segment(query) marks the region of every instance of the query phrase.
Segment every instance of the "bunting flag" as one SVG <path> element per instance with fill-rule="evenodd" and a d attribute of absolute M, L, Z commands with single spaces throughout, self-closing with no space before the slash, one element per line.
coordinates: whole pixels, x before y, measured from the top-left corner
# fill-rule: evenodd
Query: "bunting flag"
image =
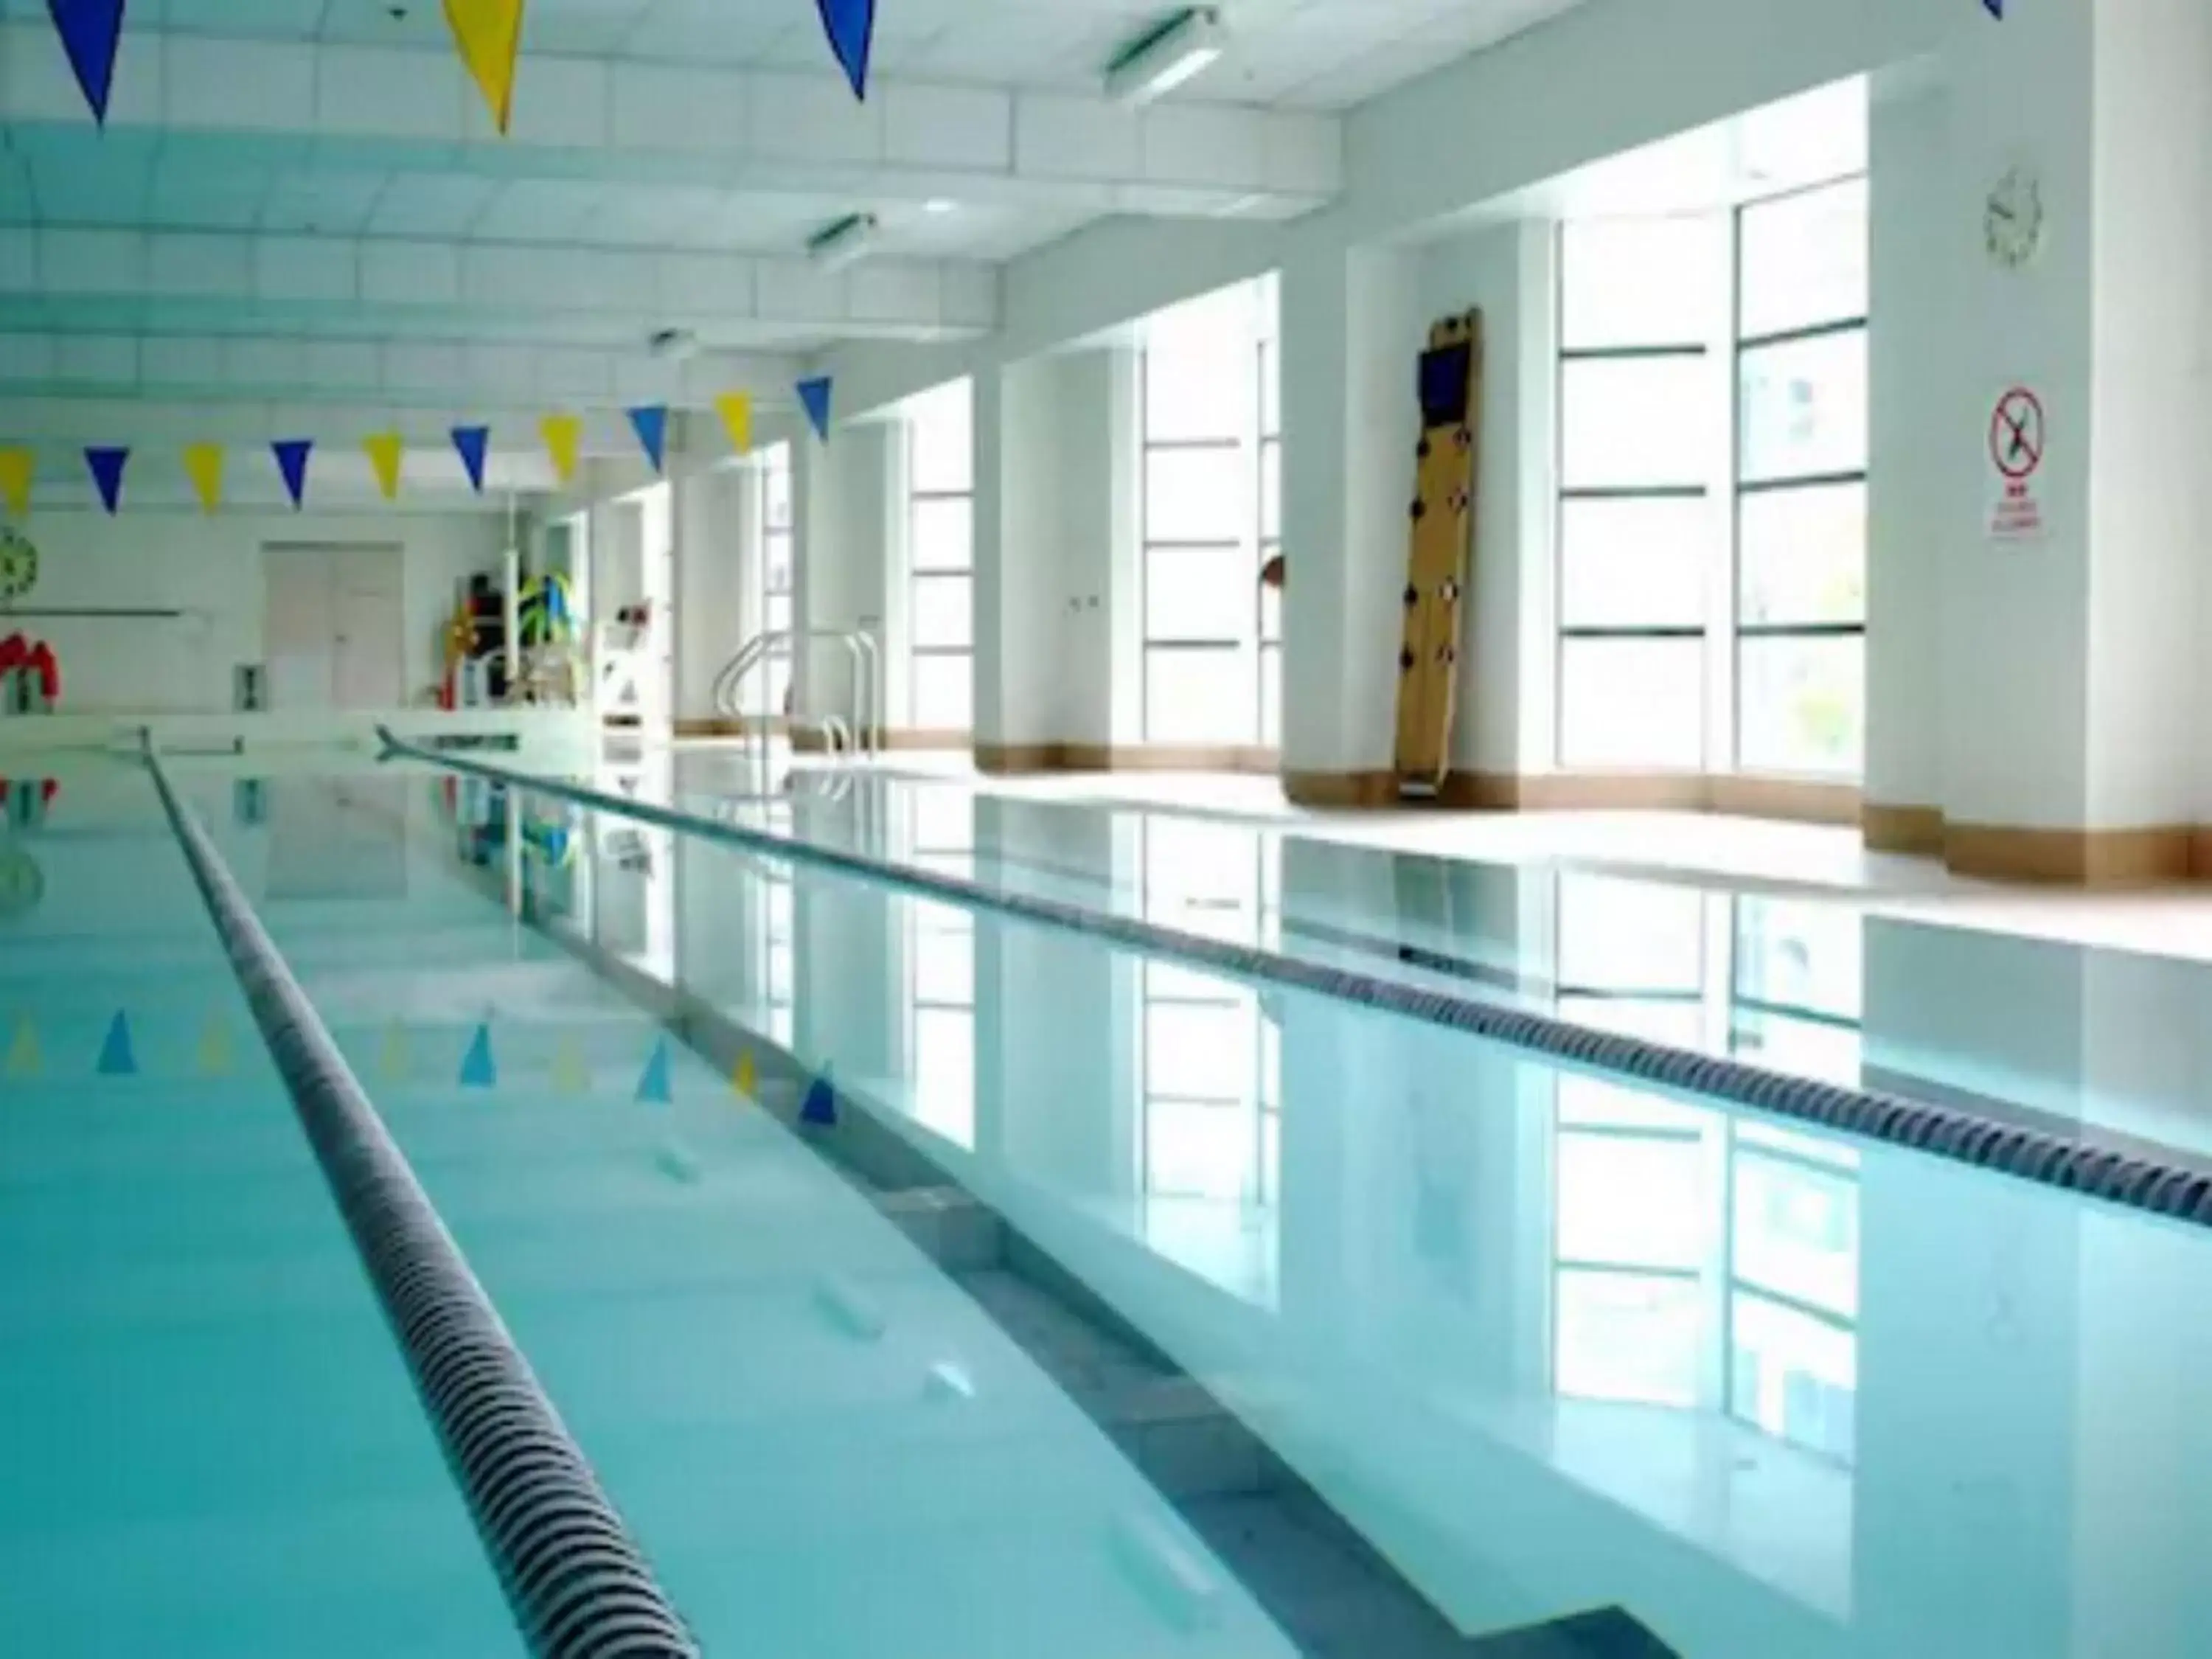
<path fill-rule="evenodd" d="M 821 21 L 831 50 L 857 98 L 865 100 L 876 11 L 875 0 L 817 0 Z"/>
<path fill-rule="evenodd" d="M 394 430 L 373 434 L 363 440 L 363 447 L 370 460 L 381 494 L 386 501 L 396 500 L 400 485 L 404 443 L 403 435 Z"/>
<path fill-rule="evenodd" d="M 486 461 L 489 434 L 489 427 L 481 425 L 453 428 L 451 434 L 453 441 L 462 459 L 475 493 L 482 495 L 484 487 Z"/>
<path fill-rule="evenodd" d="M 84 456 L 106 511 L 112 516 L 118 509 L 125 472 L 131 453 L 127 447 L 95 447 L 84 449 Z"/>
<path fill-rule="evenodd" d="M 562 413 L 546 416 L 541 422 L 541 433 L 560 483 L 564 486 L 572 483 L 577 468 L 583 424 L 580 417 L 572 414 Z"/>
<path fill-rule="evenodd" d="M 658 1042 L 640 1079 L 635 1096 L 638 1103 L 667 1106 L 672 1104 L 672 1088 L 670 1073 L 670 1057 L 666 1040 L 663 1038 Z"/>
<path fill-rule="evenodd" d="M 313 447 L 313 440 L 298 439 L 276 441 L 270 446 L 295 510 L 303 509 L 309 459 Z"/>
<path fill-rule="evenodd" d="M 496 1086 L 497 1074 L 488 1023 L 477 1027 L 458 1073 L 460 1086 L 476 1089 L 490 1089 Z"/>
<path fill-rule="evenodd" d="M 657 474 L 664 471 L 668 410 L 665 404 L 637 406 L 627 411 L 634 431 Z"/>
<path fill-rule="evenodd" d="M 37 1076 L 42 1069 L 43 1059 L 36 1027 L 29 1015 L 26 1013 L 18 1016 L 12 1042 L 8 1053 L 5 1067 L 6 1074 L 15 1079 Z"/>
<path fill-rule="evenodd" d="M 757 1083 L 757 1067 L 753 1054 L 749 1050 L 741 1052 L 732 1074 L 732 1085 L 735 1092 L 749 1098 L 755 1097 Z"/>
<path fill-rule="evenodd" d="M 412 1067 L 407 1032 L 404 1026 L 396 1019 L 388 1025 L 384 1036 L 380 1054 L 379 1072 L 385 1079 L 394 1081 L 404 1080 L 410 1075 Z"/>
<path fill-rule="evenodd" d="M 525 9 L 524 0 L 444 0 L 444 12 L 462 62 L 482 94 L 498 131 L 504 137 L 509 128 L 515 70 Z"/>
<path fill-rule="evenodd" d="M 114 1016 L 106 1036 L 96 1066 L 97 1074 L 103 1076 L 134 1076 L 138 1071 L 126 1013 L 118 1011 Z"/>
<path fill-rule="evenodd" d="M 839 1121 L 834 1085 L 829 1068 L 825 1066 L 822 1073 L 811 1081 L 804 1097 L 799 1115 L 800 1121 L 809 1126 L 828 1127 L 836 1126 Z"/>
<path fill-rule="evenodd" d="M 808 419 L 818 439 L 826 443 L 830 436 L 833 381 L 825 376 L 801 381 L 796 386 L 796 391 Z"/>
<path fill-rule="evenodd" d="M 752 447 L 751 433 L 752 417 L 750 398 L 744 393 L 726 393 L 717 398 L 715 403 L 734 452 L 740 455 L 748 453 Z"/>
<path fill-rule="evenodd" d="M 60 38 L 72 72 L 98 124 L 105 124 L 127 0 L 47 0 L 48 10 Z"/>
<path fill-rule="evenodd" d="M 20 519 L 28 514 L 35 469 L 35 453 L 28 448 L 10 447 L 0 450 L 0 500 L 3 500 L 10 514 Z"/>
<path fill-rule="evenodd" d="M 198 1067 L 201 1075 L 208 1077 L 228 1076 L 233 1070 L 233 1050 L 229 1027 L 219 1013 L 211 1013 L 203 1031 L 198 1051 Z"/>
<path fill-rule="evenodd" d="M 219 510 L 222 495 L 224 452 L 221 446 L 204 443 L 187 446 L 183 452 L 184 465 L 205 513 L 211 515 Z"/>
<path fill-rule="evenodd" d="M 580 1041 L 573 1032 L 564 1032 L 557 1043 L 551 1067 L 551 1080 L 556 1092 L 565 1095 L 582 1095 L 589 1091 L 592 1080 L 588 1064 Z"/>

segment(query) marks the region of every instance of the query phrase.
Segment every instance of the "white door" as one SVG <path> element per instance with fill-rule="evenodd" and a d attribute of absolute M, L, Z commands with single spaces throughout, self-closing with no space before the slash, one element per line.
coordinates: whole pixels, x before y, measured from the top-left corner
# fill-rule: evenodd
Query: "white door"
<path fill-rule="evenodd" d="M 395 550 L 349 550 L 334 562 L 333 630 L 334 635 L 333 699 L 336 708 L 352 711 L 398 709 L 404 704 L 402 658 L 403 629 L 399 559 Z"/>
<path fill-rule="evenodd" d="M 264 658 L 268 666 L 269 707 L 280 711 L 391 709 L 402 706 L 404 629 L 399 549 L 388 545 L 273 545 L 264 548 L 266 595 Z"/>

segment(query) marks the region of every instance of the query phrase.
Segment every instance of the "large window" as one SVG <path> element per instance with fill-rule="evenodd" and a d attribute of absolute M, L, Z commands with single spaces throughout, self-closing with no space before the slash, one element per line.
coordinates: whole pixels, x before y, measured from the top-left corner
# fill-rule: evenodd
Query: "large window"
<path fill-rule="evenodd" d="M 1868 200 L 1863 178 L 1746 206 L 1738 212 L 1737 366 L 1737 763 L 1746 771 L 1856 774 L 1863 770 L 1868 409 Z"/>
<path fill-rule="evenodd" d="M 769 651 L 762 671 L 748 683 L 759 689 L 760 703 L 748 712 L 771 718 L 785 714 L 792 669 L 793 649 L 788 635 L 793 625 L 792 457 L 789 445 L 779 442 L 766 450 L 763 465 L 760 601 L 761 629 L 782 637 Z"/>
<path fill-rule="evenodd" d="M 1855 178 L 1711 216 L 1570 223 L 1561 234 L 1559 754 L 1563 766 L 1856 775 L 1863 756 L 1866 421 L 1866 190 Z M 1707 642 L 1732 638 L 1734 654 L 1716 656 Z"/>
<path fill-rule="evenodd" d="M 1859 1202 L 1856 1154 L 1845 1142 L 1770 1126 L 1592 1077 L 1562 1075 L 1556 1093 L 1554 1382 L 1562 1395 L 1724 1413 L 1749 1426 L 1842 1463 L 1855 1458 Z M 1859 1073 L 1861 959 L 1857 919 L 1850 913 L 1791 901 L 1724 896 L 1600 877 L 1565 876 L 1558 880 L 1559 1009 L 1577 1019 L 1856 1083 Z"/>
<path fill-rule="evenodd" d="M 1274 283 L 1265 279 L 1219 291 L 1160 313 L 1148 322 L 1142 365 L 1144 738 L 1152 743 L 1237 745 L 1279 743 L 1280 620 L 1276 595 L 1258 581 L 1261 566 L 1279 547 L 1279 428 Z"/>
<path fill-rule="evenodd" d="M 924 731 L 968 732 L 973 726 L 973 585 L 974 446 L 972 382 L 962 379 L 915 398 L 906 406 L 909 484 L 908 532 L 910 725 Z"/>

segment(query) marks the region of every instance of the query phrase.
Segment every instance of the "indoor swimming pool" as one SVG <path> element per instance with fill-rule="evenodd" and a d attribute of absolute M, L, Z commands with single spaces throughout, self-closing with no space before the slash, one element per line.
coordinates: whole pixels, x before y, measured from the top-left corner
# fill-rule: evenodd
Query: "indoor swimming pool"
<path fill-rule="evenodd" d="M 2193 1386 L 2212 1354 L 2212 1231 L 1960 1162 L 1565 1061 L 1427 1019 L 763 850 L 426 763 L 356 758 L 264 778 L 251 761 L 174 760 L 169 769 L 702 1651 L 842 1656 L 1277 1655 L 2086 1659 L 2202 1652 L 2212 1602 L 2193 1553 L 2212 1455 Z M 513 1614 L 147 773 L 134 761 L 57 762 L 58 791 L 0 835 L 0 1330 L 12 1363 L 0 1372 L 0 1626 L 28 1652 L 252 1654 L 525 1651 Z M 957 787 L 806 777 L 755 798 L 659 755 L 594 773 L 594 792 L 1226 945 L 1856 1088 L 1871 1084 L 2144 1146 L 2193 1168 L 2201 969 L 1872 921 L 1808 902 L 1565 872 L 1447 867 L 1200 819 L 1015 802 Z"/>

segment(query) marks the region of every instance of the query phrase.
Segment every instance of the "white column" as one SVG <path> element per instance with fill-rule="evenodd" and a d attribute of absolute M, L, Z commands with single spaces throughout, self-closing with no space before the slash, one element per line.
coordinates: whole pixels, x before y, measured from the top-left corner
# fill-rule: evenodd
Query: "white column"
<path fill-rule="evenodd" d="M 1284 773 L 1384 775 L 1391 771 L 1401 606 L 1419 415 L 1414 393 L 1417 350 L 1421 337 L 1415 256 L 1392 249 L 1336 247 L 1299 241 L 1281 271 L 1284 538 L 1285 551 Z"/>
<path fill-rule="evenodd" d="M 2197 813 L 2197 580 L 2207 532 L 2192 489 L 2212 434 L 2202 389 L 2206 237 L 2212 215 L 2203 185 L 2212 117 L 2201 94 L 2212 58 L 2212 15 L 2193 0 L 2050 0 L 2013 8 L 2003 24 L 1967 15 L 1955 37 L 1952 131 L 1960 186 L 1930 258 L 1954 260 L 1967 273 L 1948 314 L 1962 341 L 1959 389 L 1973 410 L 1945 450 L 1945 465 L 1978 485 L 1957 504 L 1942 584 L 1944 811 L 1958 864 L 1962 828 L 2067 832 L 2057 846 L 2078 846 L 2079 831 L 2185 826 Z M 2048 533 L 2033 544 L 1998 543 L 1987 533 L 1988 425 L 1998 395 L 2014 384 L 2032 388 L 2045 409 L 2047 445 L 2038 478 Z M 2015 166 L 2035 173 L 2048 223 L 2040 255 L 2021 270 L 2004 270 L 1983 253 L 1982 196 Z"/>

